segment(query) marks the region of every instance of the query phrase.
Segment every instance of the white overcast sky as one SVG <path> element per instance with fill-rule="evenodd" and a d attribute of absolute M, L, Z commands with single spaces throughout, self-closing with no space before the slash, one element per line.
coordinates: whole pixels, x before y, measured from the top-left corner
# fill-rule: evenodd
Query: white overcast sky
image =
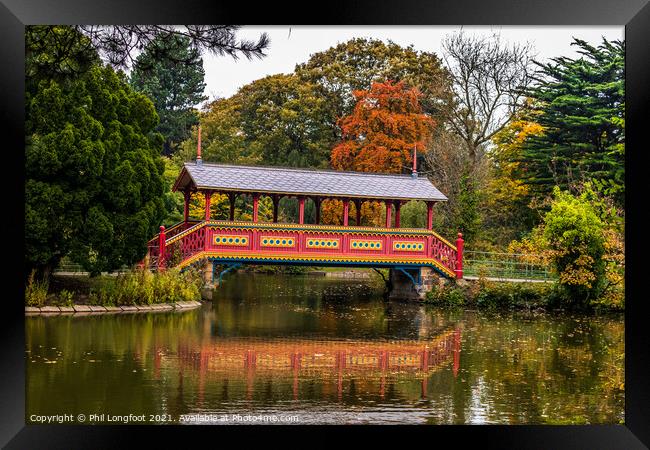
<path fill-rule="evenodd" d="M 218 97 L 228 97 L 234 94 L 240 87 L 264 76 L 281 73 L 292 73 L 296 64 L 306 62 L 311 54 L 322 51 L 356 37 L 380 39 L 386 42 L 390 40 L 405 47 L 412 44 L 416 50 L 433 52 L 442 57 L 441 40 L 445 34 L 460 30 L 461 26 L 243 26 L 238 33 L 239 38 L 257 39 L 262 32 L 266 32 L 270 38 L 270 45 L 266 52 L 267 56 L 260 59 L 247 60 L 243 55 L 237 61 L 228 56 L 203 55 L 204 62 L 206 87 L 205 93 L 211 100 Z M 542 61 L 552 57 L 561 56 L 576 57 L 575 46 L 570 46 L 573 36 L 594 44 L 599 44 L 604 36 L 607 40 L 624 39 L 624 27 L 620 26 L 538 26 L 534 27 L 514 26 L 462 26 L 466 33 L 491 33 L 498 30 L 505 41 L 512 42 L 530 42 L 534 47 L 538 60 Z"/>

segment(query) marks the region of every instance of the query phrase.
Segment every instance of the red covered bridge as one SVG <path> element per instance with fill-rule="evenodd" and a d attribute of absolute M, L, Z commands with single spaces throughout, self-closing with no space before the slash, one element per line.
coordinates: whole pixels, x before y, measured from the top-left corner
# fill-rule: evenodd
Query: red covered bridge
<path fill-rule="evenodd" d="M 235 267 L 243 263 L 266 264 L 390 268 L 393 285 L 401 279 L 409 285 L 407 289 L 421 294 L 429 274 L 435 273 L 448 278 L 462 278 L 462 237 L 459 233 L 455 245 L 443 238 L 432 229 L 434 203 L 448 200 L 426 177 L 418 177 L 415 167 L 412 174 L 401 175 L 269 167 L 255 167 L 202 163 L 199 155 L 196 162 L 185 163 L 172 189 L 183 192 L 185 199 L 185 220 L 162 232 L 149 242 L 149 260 L 151 268 L 177 267 L 184 268 L 190 265 L 211 263 L 211 277 L 214 282 L 217 264 Z M 408 201 L 424 201 L 427 205 L 427 229 L 401 228 L 400 223 L 400 208 Z M 382 202 L 386 209 L 385 227 L 361 226 L 361 206 L 367 201 Z M 321 202 L 326 199 L 342 200 L 342 226 L 320 224 Z M 278 223 L 278 204 L 282 197 L 296 198 L 298 203 L 298 223 Z M 210 211 L 211 197 L 215 194 L 226 194 L 230 202 L 230 220 L 212 220 Z M 205 196 L 205 217 L 199 221 L 189 219 L 189 205 L 191 194 L 198 192 Z M 252 221 L 235 221 L 235 200 L 238 196 L 252 202 Z M 258 209 L 261 196 L 271 197 L 273 205 L 273 222 L 260 222 Z M 305 223 L 305 204 L 313 201 L 315 212 L 315 223 Z M 356 215 L 351 219 L 349 215 L 351 202 L 355 205 Z"/>

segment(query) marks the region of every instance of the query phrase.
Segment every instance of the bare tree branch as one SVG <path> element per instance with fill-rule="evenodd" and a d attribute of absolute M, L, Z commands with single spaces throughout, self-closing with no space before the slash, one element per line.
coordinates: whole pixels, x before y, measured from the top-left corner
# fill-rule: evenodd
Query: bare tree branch
<path fill-rule="evenodd" d="M 532 83 L 534 74 L 532 47 L 529 43 L 509 45 L 502 42 L 499 33 L 488 36 L 466 36 L 463 31 L 448 35 L 443 39 L 444 59 L 450 71 L 453 80 L 456 106 L 456 110 L 449 114 L 448 119 L 452 127 L 466 144 L 472 164 L 481 156 L 481 150 L 490 144 L 490 139 L 508 123 L 525 100 L 524 91 Z"/>

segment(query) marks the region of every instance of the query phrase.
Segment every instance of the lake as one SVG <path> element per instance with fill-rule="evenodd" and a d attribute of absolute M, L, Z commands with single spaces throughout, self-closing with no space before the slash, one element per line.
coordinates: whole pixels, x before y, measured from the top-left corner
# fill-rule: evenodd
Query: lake
<path fill-rule="evenodd" d="M 192 311 L 84 315 L 26 316 L 26 422 L 42 422 L 44 416 L 70 414 L 71 423 L 130 423 L 289 424 L 298 423 L 351 424 L 577 424 L 622 423 L 624 419 L 624 315 L 591 315 L 521 311 L 494 312 L 471 310 L 445 310 L 414 303 L 385 302 L 375 281 L 296 275 L 237 274 L 227 275 L 212 302 Z"/>

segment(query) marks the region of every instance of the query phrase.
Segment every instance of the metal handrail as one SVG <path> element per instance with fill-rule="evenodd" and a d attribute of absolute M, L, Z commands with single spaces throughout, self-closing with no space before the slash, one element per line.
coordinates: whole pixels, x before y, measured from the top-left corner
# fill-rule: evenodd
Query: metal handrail
<path fill-rule="evenodd" d="M 537 259 L 542 260 L 542 255 L 532 254 L 495 252 L 474 251 L 466 251 L 464 257 L 464 273 L 470 276 L 483 275 L 487 277 L 498 278 L 527 279 L 531 279 L 552 280 L 557 278 L 548 265 L 541 262 L 532 262 L 531 260 Z M 521 260 L 525 258 L 528 260 Z"/>

